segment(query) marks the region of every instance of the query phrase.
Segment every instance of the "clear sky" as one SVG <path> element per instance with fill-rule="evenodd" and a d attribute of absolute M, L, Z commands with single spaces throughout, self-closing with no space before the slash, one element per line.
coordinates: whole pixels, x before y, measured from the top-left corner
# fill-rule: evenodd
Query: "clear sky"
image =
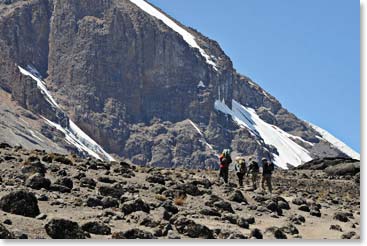
<path fill-rule="evenodd" d="M 182 23 L 195 28 L 205 35 L 219 42 L 224 51 L 232 60 L 237 71 L 251 78 L 280 101 L 284 107 L 302 119 L 309 121 L 327 130 L 359 152 L 360 150 L 360 11 L 359 1 L 352 0 L 212 0 L 148 0 L 159 7 Z"/>

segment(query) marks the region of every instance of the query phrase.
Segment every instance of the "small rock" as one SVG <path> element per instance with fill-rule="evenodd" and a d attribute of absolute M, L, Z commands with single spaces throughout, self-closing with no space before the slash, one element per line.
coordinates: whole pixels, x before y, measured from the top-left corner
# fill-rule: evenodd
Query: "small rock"
<path fill-rule="evenodd" d="M 7 229 L 5 226 L 0 223 L 0 239 L 15 239 L 15 237 L 13 233 L 8 230 Z"/>
<path fill-rule="evenodd" d="M 250 237 L 252 238 L 259 239 L 263 239 L 263 235 L 260 229 L 256 228 L 255 227 L 252 231 L 251 229 Z"/>
<path fill-rule="evenodd" d="M 40 214 L 36 217 L 36 219 L 41 220 L 43 220 L 47 218 L 47 215 L 42 213 Z"/>
<path fill-rule="evenodd" d="M 12 225 L 12 221 L 10 219 L 6 219 L 2 222 L 7 225 Z"/>
<path fill-rule="evenodd" d="M 306 205 L 302 205 L 300 206 L 299 206 L 298 210 L 306 212 L 310 212 L 310 208 Z"/>
<path fill-rule="evenodd" d="M 329 229 L 332 230 L 338 231 L 342 232 L 343 231 L 341 226 L 339 225 L 331 225 Z"/>

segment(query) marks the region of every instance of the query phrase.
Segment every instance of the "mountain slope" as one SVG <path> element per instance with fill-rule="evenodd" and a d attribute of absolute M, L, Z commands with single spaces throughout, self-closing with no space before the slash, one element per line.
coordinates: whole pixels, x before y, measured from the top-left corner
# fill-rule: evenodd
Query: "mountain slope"
<path fill-rule="evenodd" d="M 215 154 L 225 148 L 232 148 L 235 155 L 270 157 L 279 167 L 297 166 L 316 157 L 355 155 L 328 138 L 321 140 L 323 134 L 282 107 L 278 101 L 249 78 L 237 73 L 230 60 L 216 43 L 195 30 L 184 26 L 144 0 L 31 0 L 27 1 L 14 1 L 10 4 L 0 4 L 0 85 L 22 107 L 54 123 L 54 128 L 70 129 L 70 121 L 83 131 L 93 145 L 92 149 L 97 146 L 102 158 L 111 159 L 109 153 L 132 160 L 136 164 L 169 167 L 214 168 L 218 166 Z M 38 79 L 43 78 L 45 87 L 54 100 L 50 102 L 47 94 L 41 92 L 33 79 L 21 73 L 17 66 L 35 68 Z M 90 148 L 75 148 L 75 142 L 71 147 L 88 153 Z M 57 140 L 65 146 L 65 138 Z"/>

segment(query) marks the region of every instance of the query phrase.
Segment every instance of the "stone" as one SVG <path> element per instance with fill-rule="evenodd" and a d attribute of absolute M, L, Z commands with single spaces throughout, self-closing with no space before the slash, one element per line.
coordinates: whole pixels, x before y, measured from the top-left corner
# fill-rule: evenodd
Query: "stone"
<path fill-rule="evenodd" d="M 26 182 L 25 180 L 25 185 L 33 189 L 39 190 L 43 188 L 45 189 L 49 189 L 50 185 L 51 185 L 51 181 L 48 179 L 44 177 L 45 176 L 39 173 L 37 173 L 27 178 Z"/>
<path fill-rule="evenodd" d="M 155 239 L 155 238 L 152 233 L 138 229 L 130 229 L 130 230 L 123 232 L 113 233 L 112 235 L 112 239 Z"/>
<path fill-rule="evenodd" d="M 83 230 L 88 232 L 92 234 L 101 235 L 110 235 L 111 233 L 111 228 L 108 226 L 100 222 L 94 221 L 90 222 L 88 222 L 82 225 L 81 228 Z"/>
<path fill-rule="evenodd" d="M 208 207 L 205 207 L 201 209 L 199 213 L 203 215 L 210 216 L 219 217 L 221 216 L 221 212 L 220 214 L 216 209 Z"/>
<path fill-rule="evenodd" d="M 333 217 L 333 219 L 343 222 L 347 222 L 349 221 L 348 214 L 344 212 L 336 212 Z"/>
<path fill-rule="evenodd" d="M 302 205 L 307 204 L 306 199 L 305 199 L 302 197 L 297 197 L 299 198 L 294 198 L 292 201 L 293 204 L 301 206 L 299 205 Z"/>
<path fill-rule="evenodd" d="M 250 238 L 261 239 L 263 239 L 263 235 L 260 229 L 256 228 L 255 228 L 253 229 L 252 229 L 250 234 Z"/>
<path fill-rule="evenodd" d="M 70 189 L 70 190 L 73 189 L 73 183 L 72 179 L 71 179 L 67 177 L 62 177 L 64 178 L 60 178 L 56 180 L 54 184 L 62 186 L 64 186 Z"/>
<path fill-rule="evenodd" d="M 150 212 L 150 208 L 148 204 L 146 203 L 141 199 L 135 199 L 137 200 L 125 202 L 121 207 L 121 211 L 126 215 L 128 215 L 134 212 L 138 211 L 142 211 L 148 213 Z"/>
<path fill-rule="evenodd" d="M 342 232 L 343 230 L 341 226 L 339 225 L 331 225 L 329 229 L 332 230 L 338 231 Z"/>
<path fill-rule="evenodd" d="M 302 205 L 298 207 L 298 210 L 306 212 L 310 212 L 310 208 L 306 205 Z"/>
<path fill-rule="evenodd" d="M 270 227 L 265 230 L 265 235 L 266 235 L 271 238 L 274 239 L 287 239 L 287 238 L 286 234 L 279 228 L 274 226 L 272 227 Z"/>
<path fill-rule="evenodd" d="M 94 207 L 103 206 L 103 202 L 98 198 L 94 197 L 88 197 L 86 201 L 86 205 L 89 207 Z"/>
<path fill-rule="evenodd" d="M 182 218 L 178 218 L 174 223 L 175 226 L 177 230 L 180 234 L 183 234 L 191 238 L 214 239 L 214 235 L 212 230 L 211 230 L 207 227 L 203 225 L 195 223 L 194 221 L 183 217 Z"/>
<path fill-rule="evenodd" d="M 40 214 L 36 217 L 36 219 L 41 220 L 45 220 L 47 217 L 47 215 L 42 213 Z"/>
<path fill-rule="evenodd" d="M 222 211 L 226 211 L 232 213 L 234 213 L 234 211 L 230 203 L 222 200 L 220 201 L 214 202 L 213 206 L 214 205 L 217 208 Z"/>
<path fill-rule="evenodd" d="M 71 221 L 63 219 L 53 219 L 45 225 L 45 229 L 48 235 L 53 239 L 85 239 L 86 237 L 85 233 L 83 231 L 79 226 L 78 223 Z"/>
<path fill-rule="evenodd" d="M 233 201 L 239 203 L 246 203 L 247 205 L 247 201 L 244 196 L 242 192 L 238 190 L 235 190 L 230 196 L 228 199 L 231 201 Z"/>
<path fill-rule="evenodd" d="M 0 239 L 15 239 L 15 235 L 11 232 L 3 225 L 0 222 Z"/>
<path fill-rule="evenodd" d="M 6 212 L 23 216 L 28 217 L 33 217 L 33 218 L 39 215 L 40 211 L 38 205 L 38 201 L 35 195 L 34 194 L 24 190 L 22 190 L 18 191 L 12 192 L 0 198 L 0 209 Z"/>
<path fill-rule="evenodd" d="M 95 188 L 97 183 L 96 182 L 95 180 L 91 178 L 84 177 L 80 179 L 80 186 L 82 187 L 86 187 L 92 189 L 94 189 Z"/>

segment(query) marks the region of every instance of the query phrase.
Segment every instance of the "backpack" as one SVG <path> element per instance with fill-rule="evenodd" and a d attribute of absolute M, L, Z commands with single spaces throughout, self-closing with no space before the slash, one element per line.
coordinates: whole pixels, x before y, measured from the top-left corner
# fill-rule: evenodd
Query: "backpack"
<path fill-rule="evenodd" d="M 238 162 L 239 168 L 239 172 L 242 173 L 246 173 L 247 170 L 246 163 L 244 160 L 239 160 Z"/>
<path fill-rule="evenodd" d="M 222 153 L 225 158 L 229 158 L 228 157 L 230 158 L 230 154 L 232 152 L 228 149 L 223 150 L 223 153 Z"/>

